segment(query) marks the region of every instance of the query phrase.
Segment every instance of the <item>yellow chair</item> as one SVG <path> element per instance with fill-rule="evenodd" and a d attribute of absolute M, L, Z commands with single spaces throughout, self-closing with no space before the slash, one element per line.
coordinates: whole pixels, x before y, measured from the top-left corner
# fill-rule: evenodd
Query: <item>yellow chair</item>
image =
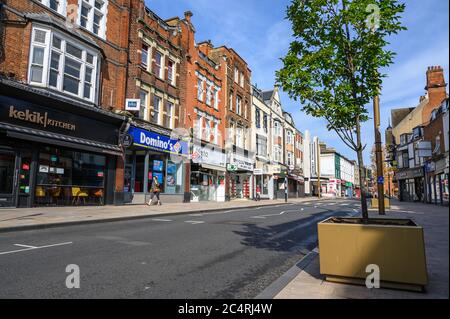
<path fill-rule="evenodd" d="M 72 205 L 74 205 L 76 200 L 76 203 L 78 206 L 79 200 L 81 198 L 83 199 L 83 203 L 86 204 L 86 197 L 88 197 L 89 196 L 87 192 L 79 187 L 73 187 L 71 188 L 73 200 L 72 201 Z"/>
<path fill-rule="evenodd" d="M 57 187 L 53 188 L 49 191 L 52 198 L 52 202 L 54 202 L 56 200 L 57 205 L 58 203 L 58 199 L 60 198 L 61 194 L 61 189 L 60 187 Z"/>
<path fill-rule="evenodd" d="M 36 186 L 36 189 L 35 194 L 36 200 L 38 204 L 42 204 L 44 202 L 47 195 L 46 191 L 45 191 L 44 187 L 40 186 Z"/>

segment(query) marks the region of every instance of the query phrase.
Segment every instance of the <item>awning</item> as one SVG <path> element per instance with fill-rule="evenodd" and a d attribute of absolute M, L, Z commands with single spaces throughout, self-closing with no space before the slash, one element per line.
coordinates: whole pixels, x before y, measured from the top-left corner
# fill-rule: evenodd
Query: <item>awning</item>
<path fill-rule="evenodd" d="M 92 152 L 109 154 L 114 155 L 121 156 L 122 154 L 121 148 L 117 145 L 101 143 L 95 141 L 72 137 L 60 134 L 47 132 L 39 130 L 3 123 L 0 123 L 0 129 L 4 129 L 9 137 L 21 139 L 54 145 L 77 149 L 80 149 Z"/>

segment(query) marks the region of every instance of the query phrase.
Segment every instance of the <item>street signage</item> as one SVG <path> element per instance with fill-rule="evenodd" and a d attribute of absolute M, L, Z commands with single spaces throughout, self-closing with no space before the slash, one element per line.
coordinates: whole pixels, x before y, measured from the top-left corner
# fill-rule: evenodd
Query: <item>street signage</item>
<path fill-rule="evenodd" d="M 384 177 L 383 176 L 379 176 L 377 180 L 378 184 L 384 184 Z"/>
<path fill-rule="evenodd" d="M 237 165 L 233 164 L 227 164 L 227 170 L 232 172 L 237 171 L 238 168 Z"/>

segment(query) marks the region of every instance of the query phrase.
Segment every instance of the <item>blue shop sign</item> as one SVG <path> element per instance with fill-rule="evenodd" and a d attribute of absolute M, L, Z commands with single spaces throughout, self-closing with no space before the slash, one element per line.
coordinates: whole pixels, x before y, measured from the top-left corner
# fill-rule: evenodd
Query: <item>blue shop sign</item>
<path fill-rule="evenodd" d="M 140 147 L 149 148 L 169 153 L 183 155 L 188 155 L 189 153 L 188 143 L 184 141 L 173 139 L 167 136 L 162 135 L 152 132 L 131 126 L 128 132 L 133 139 L 133 145 L 140 146 Z"/>

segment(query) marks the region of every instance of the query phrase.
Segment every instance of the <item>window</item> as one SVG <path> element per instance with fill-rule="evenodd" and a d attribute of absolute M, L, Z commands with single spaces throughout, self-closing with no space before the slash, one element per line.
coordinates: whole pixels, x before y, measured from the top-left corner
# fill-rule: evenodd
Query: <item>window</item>
<path fill-rule="evenodd" d="M 274 133 L 275 137 L 281 137 L 281 125 L 278 121 L 274 121 Z"/>
<path fill-rule="evenodd" d="M 168 60 L 168 79 L 169 83 L 173 85 L 175 81 L 174 81 L 175 79 L 174 75 L 175 69 L 175 64 L 172 60 Z"/>
<path fill-rule="evenodd" d="M 232 110 L 233 110 L 233 94 L 234 93 L 230 92 L 229 101 L 229 109 Z"/>
<path fill-rule="evenodd" d="M 236 113 L 240 115 L 241 115 L 241 98 L 238 96 L 236 96 Z"/>
<path fill-rule="evenodd" d="M 248 110 L 248 106 L 246 102 L 244 105 L 244 110 L 243 111 L 244 113 L 244 117 L 247 119 Z"/>
<path fill-rule="evenodd" d="M 159 124 L 159 118 L 160 110 L 161 98 L 155 95 L 154 94 L 153 101 L 153 109 L 152 113 L 151 122 L 155 124 Z"/>
<path fill-rule="evenodd" d="M 208 83 L 207 82 L 206 95 L 206 104 L 209 106 L 211 106 L 212 98 L 212 85 Z"/>
<path fill-rule="evenodd" d="M 40 2 L 51 9 L 59 13 L 60 14 L 65 15 L 65 11 L 67 3 L 67 0 L 37 0 Z"/>
<path fill-rule="evenodd" d="M 241 71 L 240 76 L 240 86 L 243 87 L 244 87 L 244 75 Z"/>
<path fill-rule="evenodd" d="M 202 139 L 209 142 L 211 137 L 211 124 L 209 120 L 207 119 L 205 119 L 205 125 L 202 136 Z"/>
<path fill-rule="evenodd" d="M 195 136 L 199 139 L 203 138 L 202 137 L 203 127 L 203 118 L 199 115 L 197 116 L 196 127 L 196 132 Z"/>
<path fill-rule="evenodd" d="M 242 127 L 236 127 L 236 146 L 243 148 L 244 146 L 243 129 Z"/>
<path fill-rule="evenodd" d="M 198 79 L 197 84 L 197 98 L 199 101 L 203 101 L 203 91 L 204 93 L 203 86 L 203 81 L 202 79 Z"/>
<path fill-rule="evenodd" d="M 142 90 L 140 90 L 140 96 L 139 94 L 140 100 L 140 107 L 139 118 L 143 119 L 144 120 L 148 120 L 147 107 L 147 100 L 148 94 L 146 91 Z"/>
<path fill-rule="evenodd" d="M 158 51 L 157 52 L 156 50 L 154 60 L 155 58 L 154 68 L 153 72 L 157 77 L 162 78 L 162 66 L 163 58 L 162 54 Z"/>
<path fill-rule="evenodd" d="M 166 102 L 165 107 L 164 121 L 163 125 L 165 128 L 169 128 L 171 129 L 173 128 L 173 124 L 172 122 L 174 106 L 173 105 L 171 102 Z"/>
<path fill-rule="evenodd" d="M 141 56 L 141 64 L 146 70 L 148 66 L 148 46 L 144 44 L 142 45 Z"/>
<path fill-rule="evenodd" d="M 292 152 L 288 152 L 287 155 L 287 165 L 290 166 L 294 165 L 294 154 Z"/>
<path fill-rule="evenodd" d="M 239 78 L 239 69 L 238 71 L 237 67 L 235 67 L 234 72 L 234 79 L 235 83 L 240 83 L 238 82 Z"/>
<path fill-rule="evenodd" d="M 281 148 L 278 146 L 274 146 L 274 161 L 277 162 L 281 162 Z"/>
<path fill-rule="evenodd" d="M 265 137 L 258 135 L 257 134 L 256 141 L 257 155 L 264 156 L 264 157 L 267 156 L 267 140 Z"/>
<path fill-rule="evenodd" d="M 255 123 L 257 129 L 258 127 L 258 130 L 261 126 L 261 120 L 260 111 L 257 107 L 255 110 Z"/>
<path fill-rule="evenodd" d="M 79 44 L 70 40 L 66 39 L 61 35 L 49 29 L 39 28 L 33 28 L 30 52 L 29 83 L 31 84 L 43 86 L 74 95 L 85 100 L 94 101 L 96 84 L 97 56 L 94 52 L 88 50 Z"/>
<path fill-rule="evenodd" d="M 293 135 L 291 131 L 287 131 L 286 137 L 287 143 L 287 144 L 291 144 L 292 146 L 293 142 Z"/>
<path fill-rule="evenodd" d="M 106 38 L 106 20 L 107 0 L 79 0 L 80 4 L 79 21 L 80 26 L 90 31 L 98 36 L 102 38 Z"/>

